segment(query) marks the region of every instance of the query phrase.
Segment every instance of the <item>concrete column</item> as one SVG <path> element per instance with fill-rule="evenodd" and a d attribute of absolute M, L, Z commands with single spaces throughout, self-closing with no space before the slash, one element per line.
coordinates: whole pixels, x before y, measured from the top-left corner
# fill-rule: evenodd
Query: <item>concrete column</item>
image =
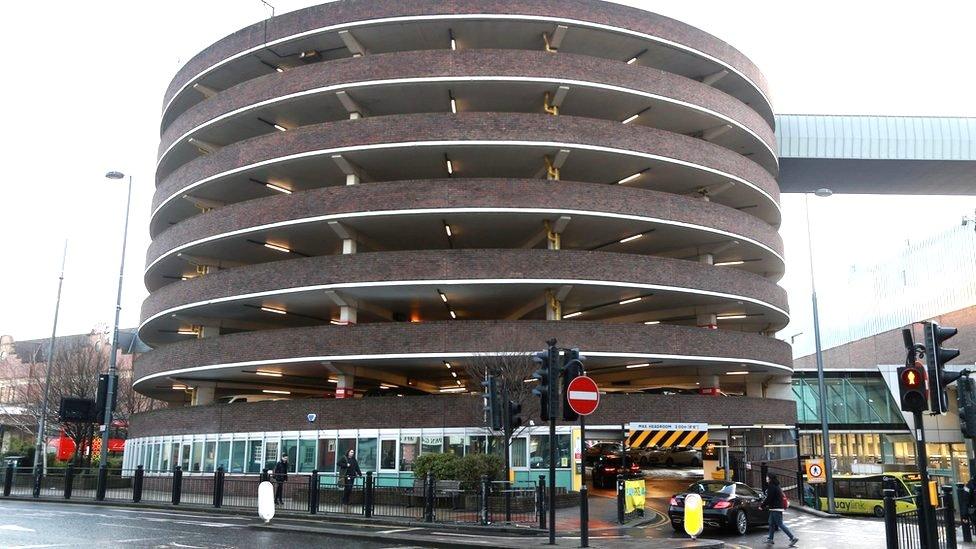
<path fill-rule="evenodd" d="M 793 400 L 792 384 L 792 380 L 791 376 L 774 376 L 766 385 L 764 398 L 788 400 Z"/>
<path fill-rule="evenodd" d="M 718 375 L 710 374 L 703 374 L 699 376 L 699 395 L 718 396 L 720 388 L 719 377 Z"/>
<path fill-rule="evenodd" d="M 745 393 L 747 397 L 762 398 L 764 397 L 763 385 L 760 379 L 755 379 L 751 378 L 745 379 L 746 387 Z"/>
<path fill-rule="evenodd" d="M 714 265 L 714 255 L 710 253 L 704 253 L 699 256 L 698 261 L 702 264 L 710 265 Z"/>
<path fill-rule="evenodd" d="M 350 374 L 338 374 L 337 376 L 336 398 L 354 398 L 354 376 Z"/>
<path fill-rule="evenodd" d="M 198 338 L 202 339 L 216 337 L 220 335 L 220 328 L 217 326 L 200 326 Z"/>
<path fill-rule="evenodd" d="M 215 392 L 216 384 L 212 382 L 202 382 L 193 387 L 191 406 L 200 406 L 213 404 L 215 399 Z"/>
<path fill-rule="evenodd" d="M 354 239 L 342 239 L 342 254 L 355 254 L 357 251 L 357 241 Z"/>
<path fill-rule="evenodd" d="M 562 320 L 562 314 L 561 301 L 556 297 L 552 291 L 546 290 L 546 320 Z"/>
<path fill-rule="evenodd" d="M 358 311 L 355 307 L 346 305 L 347 306 L 340 306 L 340 314 L 339 323 L 346 325 L 355 325 L 357 322 L 357 315 Z"/>
<path fill-rule="evenodd" d="M 717 329 L 717 318 L 716 314 L 712 313 L 698 313 L 696 316 L 696 321 L 697 327 L 701 328 L 712 329 Z"/>

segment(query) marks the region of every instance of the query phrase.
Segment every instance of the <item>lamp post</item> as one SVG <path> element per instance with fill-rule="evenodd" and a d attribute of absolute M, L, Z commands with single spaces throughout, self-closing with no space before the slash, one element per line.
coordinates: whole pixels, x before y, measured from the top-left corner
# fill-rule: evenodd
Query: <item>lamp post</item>
<path fill-rule="evenodd" d="M 104 490 L 104 480 L 106 476 L 109 438 L 109 432 L 112 420 L 112 405 L 116 391 L 115 382 L 117 366 L 117 354 L 119 331 L 119 319 L 121 308 L 122 289 L 130 203 L 131 203 L 132 178 L 131 174 L 128 178 L 128 189 L 123 233 L 122 254 L 119 275 L 117 298 L 113 334 L 109 362 L 109 368 L 103 420 L 104 420 L 99 466 L 100 470 L 99 479 L 100 487 Z M 123 173 L 115 171 L 110 171 L 104 176 L 109 179 L 118 180 L 126 177 Z"/>
<path fill-rule="evenodd" d="M 830 451 L 829 430 L 826 402 L 827 398 L 819 321 L 819 314 L 814 271 L 814 253 L 812 243 L 809 207 L 809 194 L 805 194 L 805 209 L 808 244 L 814 331 L 815 353 L 818 376 L 818 389 L 820 396 L 820 414 L 822 434 L 822 444 L 826 476 L 828 513 L 835 513 L 834 490 L 832 481 L 833 469 Z M 815 191 L 815 195 L 819 197 L 828 197 L 833 194 L 830 189 L 822 188 Z"/>
<path fill-rule="evenodd" d="M 65 241 L 58 287 L 52 333 L 49 343 L 46 361 L 46 370 L 42 406 L 39 417 L 33 471 L 35 478 L 43 471 L 46 464 L 46 444 L 45 435 L 51 372 L 53 361 L 60 302 L 62 290 L 67 247 L 67 241 Z"/>

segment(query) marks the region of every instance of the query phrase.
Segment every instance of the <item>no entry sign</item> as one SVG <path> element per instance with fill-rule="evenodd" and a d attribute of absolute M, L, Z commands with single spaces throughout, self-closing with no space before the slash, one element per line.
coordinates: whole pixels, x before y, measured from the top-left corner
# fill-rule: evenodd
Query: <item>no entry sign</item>
<path fill-rule="evenodd" d="M 580 415 L 586 416 L 591 414 L 597 409 L 599 402 L 599 393 L 597 384 L 587 376 L 579 376 L 572 380 L 569 384 L 566 397 L 569 405 L 573 411 Z"/>

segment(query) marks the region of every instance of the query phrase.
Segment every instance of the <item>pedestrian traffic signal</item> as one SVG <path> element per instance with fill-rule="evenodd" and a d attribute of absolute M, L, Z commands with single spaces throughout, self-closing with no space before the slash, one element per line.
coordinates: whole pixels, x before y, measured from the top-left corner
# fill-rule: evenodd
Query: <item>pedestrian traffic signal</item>
<path fill-rule="evenodd" d="M 582 362 L 585 358 L 580 355 L 579 349 L 575 349 L 568 350 L 564 356 L 564 365 L 562 369 L 562 394 L 561 403 L 563 420 L 568 421 L 573 421 L 577 420 L 579 416 L 568 404 L 569 385 L 572 380 L 584 374 L 584 368 Z"/>
<path fill-rule="evenodd" d="M 502 421 L 502 409 L 498 391 L 497 381 L 493 375 L 488 375 L 486 380 L 481 383 L 486 388 L 484 397 L 485 401 L 485 410 L 487 422 L 493 430 L 500 430 L 503 428 Z"/>
<path fill-rule="evenodd" d="M 523 423 L 522 412 L 522 405 L 513 401 L 509 401 L 507 406 L 508 422 L 508 428 L 512 431 L 521 427 Z"/>
<path fill-rule="evenodd" d="M 927 409 L 927 401 L 925 383 L 925 371 L 919 362 L 914 365 L 899 367 L 897 371 L 899 387 L 901 408 L 903 411 L 914 412 L 920 412 Z"/>
<path fill-rule="evenodd" d="M 964 437 L 972 438 L 976 438 L 976 381 L 967 376 L 960 378 L 957 382 L 957 399 L 959 411 L 960 428 Z"/>
<path fill-rule="evenodd" d="M 948 410 L 948 398 L 945 390 L 946 386 L 958 379 L 962 375 L 956 372 L 945 372 L 945 366 L 947 362 L 959 356 L 960 350 L 942 347 L 943 343 L 957 334 L 958 329 L 950 327 L 944 327 L 934 322 L 924 322 L 924 341 L 929 383 L 930 410 L 932 414 L 945 414 Z"/>

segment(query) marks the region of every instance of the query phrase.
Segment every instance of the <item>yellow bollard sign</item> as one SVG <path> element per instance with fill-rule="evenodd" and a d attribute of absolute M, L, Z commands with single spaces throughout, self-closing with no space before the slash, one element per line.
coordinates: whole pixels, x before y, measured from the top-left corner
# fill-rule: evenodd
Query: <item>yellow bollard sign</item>
<path fill-rule="evenodd" d="M 645 507 L 646 494 L 645 479 L 639 479 L 637 480 L 625 480 L 624 488 L 625 490 L 625 513 L 630 513 L 637 509 L 643 511 Z"/>
<path fill-rule="evenodd" d="M 700 495 L 692 493 L 687 495 L 684 500 L 684 519 L 683 523 L 685 531 L 690 537 L 695 538 L 702 533 L 704 524 L 703 521 L 703 501 Z"/>

